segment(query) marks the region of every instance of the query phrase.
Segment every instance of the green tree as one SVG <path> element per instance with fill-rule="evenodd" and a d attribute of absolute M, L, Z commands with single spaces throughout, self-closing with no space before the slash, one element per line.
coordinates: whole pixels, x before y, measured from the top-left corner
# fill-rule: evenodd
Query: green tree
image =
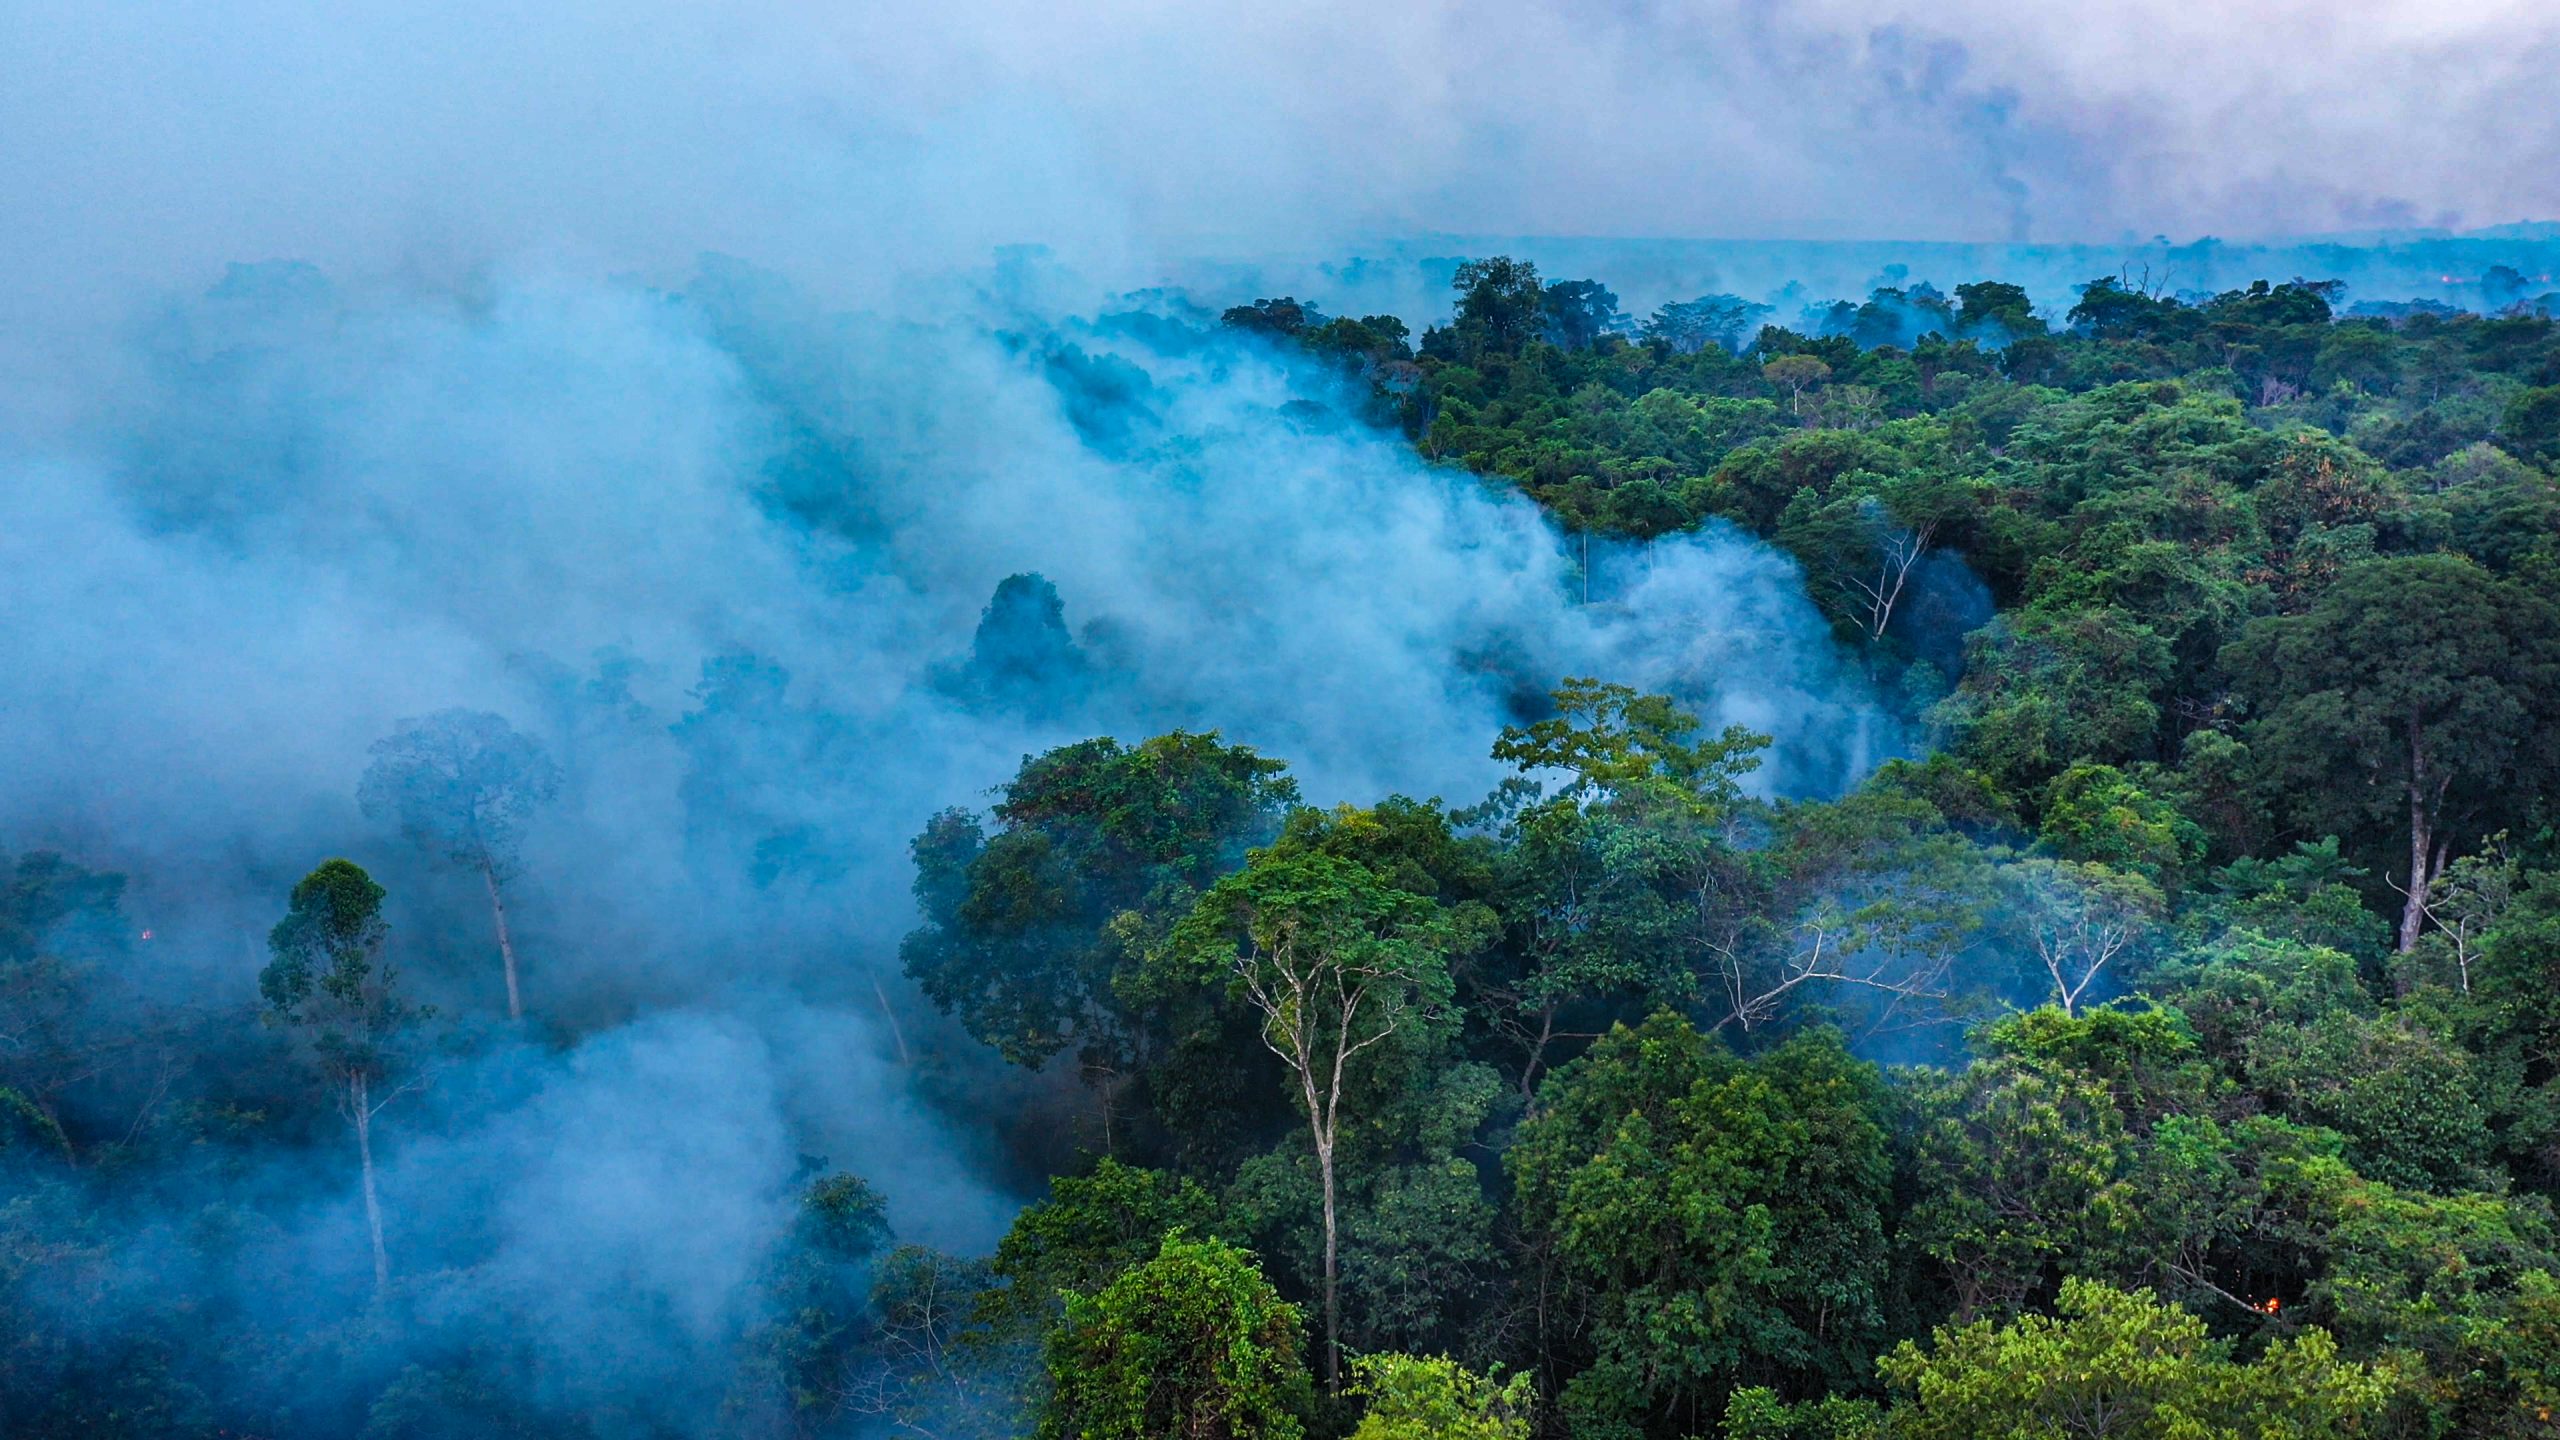
<path fill-rule="evenodd" d="M 1721 831 L 1746 805 L 1740 780 L 1756 768 L 1769 739 L 1737 726 L 1707 737 L 1698 718 L 1666 697 L 1577 676 L 1551 692 L 1556 714 L 1529 725 L 1505 727 L 1491 753 L 1521 770 L 1478 815 L 1508 814 L 1496 902 L 1512 945 L 1476 977 L 1492 1007 L 1486 1021 L 1521 1049 L 1520 1092 L 1530 1102 L 1567 1009 L 1595 999 L 1619 996 L 1647 1006 L 1685 999 L 1695 988 L 1687 903 L 1711 872 L 1731 869 Z M 1561 778 L 1551 795 L 1539 774 Z"/>
<path fill-rule="evenodd" d="M 425 1012 L 414 1010 L 399 993 L 397 971 L 383 952 L 387 930 L 380 911 L 387 893 L 360 867 L 341 858 L 323 862 L 293 888 L 287 915 L 270 932 L 271 958 L 257 979 L 270 1018 L 299 1035 L 329 1085 L 336 1106 L 353 1129 L 359 1155 L 362 1193 L 377 1291 L 388 1285 L 389 1267 L 373 1144 L 373 1119 L 415 1081 L 394 1082 L 404 1065 L 399 1043 L 403 1035 Z"/>
<path fill-rule="evenodd" d="M 1504 255 L 1460 263 L 1451 283 L 1459 295 L 1455 325 L 1467 354 L 1513 355 L 1539 336 L 1547 294 L 1534 264 Z"/>
<path fill-rule="evenodd" d="M 1300 1440 L 1307 1385 L 1300 1357 L 1300 1314 L 1279 1298 L 1246 1253 L 1220 1242 L 1168 1236 L 1155 1257 L 1126 1272 L 1097 1294 L 1071 1296 L 1047 1351 L 1052 1393 L 1038 1425 L 1039 1440 Z"/>
<path fill-rule="evenodd" d="M 2180 812 L 2176 805 L 2144 788 L 2121 770 L 2105 765 L 2075 765 L 2058 777 L 2047 793 L 2038 834 L 2043 847 L 2068 860 L 2099 863 L 2142 877 L 2166 893 L 2176 893 L 2187 870 L 2203 860 L 2207 842 L 2203 831 Z"/>
<path fill-rule="evenodd" d="M 1884 1216 L 1893 1176 L 1881 1120 L 1885 1096 L 1878 1072 L 1848 1055 L 1832 1031 L 1807 1032 L 1746 1063 L 1676 1016 L 1658 1015 L 1637 1029 L 1618 1028 L 1545 1083 L 1542 1113 L 1526 1123 L 1508 1157 L 1522 1226 L 1557 1267 L 1556 1313 L 1543 1336 L 1550 1363 L 1583 1365 L 1562 1395 L 1577 1434 L 1693 1434 L 1732 1385 L 1767 1382 L 1797 1393 L 1855 1381 L 1883 1336 Z"/>
<path fill-rule="evenodd" d="M 2220 1239 L 2213 1228 L 2231 1209 L 2228 1155 L 2210 1120 L 2163 1138 L 2162 1125 L 2184 1116 L 2210 1116 L 2216 1083 L 2182 1017 L 2173 1010 L 2090 1009 L 2072 1017 L 2050 1007 L 1994 1020 L 1973 1036 L 1978 1057 L 1959 1074 L 1914 1077 L 1914 1199 L 1900 1243 L 1941 1266 L 1958 1316 L 2009 1315 L 2050 1299 L 2061 1277 L 2072 1274 L 2203 1288 Z"/>
<path fill-rule="evenodd" d="M 1646 1009 L 1687 999 L 1698 982 L 1683 942 L 1684 926 L 1674 881 L 1681 864 L 1680 846 L 1660 830 L 1597 807 L 1587 809 L 1567 803 L 1533 806 L 1515 816 L 1500 854 L 1497 902 L 1507 943 L 1471 972 L 1477 1014 L 1518 1052 L 1517 1087 L 1523 1103 L 1531 1106 L 1554 1049 L 1575 1039 L 1575 1012 L 1617 1001 Z"/>
<path fill-rule="evenodd" d="M 1801 420 L 1804 412 L 1804 395 L 1807 390 L 1817 388 L 1830 379 L 1833 373 L 1831 366 L 1815 356 L 1800 354 L 1781 355 L 1765 363 L 1761 370 L 1769 383 L 1788 392 L 1792 412 Z"/>
<path fill-rule="evenodd" d="M 1772 313 L 1772 307 L 1719 293 L 1684 302 L 1669 302 L 1659 307 L 1643 326 L 1643 337 L 1663 343 L 1676 355 L 1694 355 L 1712 346 L 1735 352 L 1746 347 L 1761 318 Z"/>
<path fill-rule="evenodd" d="M 2495 829 L 2517 801 L 2560 775 L 2560 604 L 2458 557 L 2431 555 L 2368 562 L 2348 570 L 2306 614 L 2260 620 L 2226 653 L 2223 665 L 2252 709 L 2247 738 L 2296 817 L 2316 829 L 2339 829 L 2402 816 L 2408 861 L 2399 884 L 2405 896 L 2398 934 L 2399 951 L 2413 951 L 2425 925 L 2427 891 L 2463 837 Z"/>
<path fill-rule="evenodd" d="M 746 1335 L 742 1365 L 723 1409 L 733 1425 L 798 1437 L 822 1434 L 842 1410 L 867 1318 L 869 1266 L 890 1240 L 884 1203 L 876 1191 L 860 1178 L 840 1173 L 818 1177 L 803 1191 L 794 1223 L 763 1278 L 763 1296 L 769 1316 Z"/>
<path fill-rule="evenodd" d="M 2501 430 L 2504 447 L 2523 458 L 2547 464 L 2560 458 L 2560 386 L 2549 386 L 2525 391 L 2513 397 L 2505 409 Z"/>
<path fill-rule="evenodd" d="M 2056 1316 L 2028 1315 L 2002 1326 L 1986 1321 L 1936 1331 L 1927 1347 L 1909 1341 L 1879 1362 L 1879 1372 L 1905 1397 L 1892 1408 L 1892 1433 L 1899 1440 L 2242 1440 L 2311 1440 L 2356 1434 L 2380 1410 L 2389 1390 L 2388 1376 L 2339 1358 L 2334 1341 L 2319 1329 L 2275 1341 L 2254 1361 L 2236 1361 L 2229 1343 L 2214 1340 L 2204 1323 L 2142 1290 L 2126 1293 L 2092 1281 L 2070 1280 L 2063 1285 Z"/>
<path fill-rule="evenodd" d="M 2009 339 L 2043 335 L 2049 327 L 2033 313 L 2032 299 L 2023 287 L 1998 281 L 1978 281 L 1955 286 L 1960 324 L 1968 332 L 1996 329 Z"/>
<path fill-rule="evenodd" d="M 2061 612 L 2032 608 L 2004 616 L 1967 639 L 1964 681 L 1931 715 L 1955 754 L 1999 784 L 2013 801 L 2024 802 L 2075 763 L 2123 764 L 2157 752 L 2161 695 L 2173 674 L 2173 655 L 2161 636 L 2129 614 L 2109 607 Z"/>
<path fill-rule="evenodd" d="M 2251 1040 L 2244 1061 L 2248 1081 L 2278 1112 L 2298 1122 L 2332 1128 L 2347 1138 L 2346 1158 L 2361 1174 L 2398 1187 L 2450 1191 L 2476 1187 L 2483 1180 L 2491 1139 L 2473 1058 L 2412 1016 L 2366 1017 L 2340 1007 L 2300 1025 L 2270 1026 Z"/>
<path fill-rule="evenodd" d="M 1045 1331 L 1067 1294 L 1093 1294 L 1132 1267 L 1154 1257 L 1170 1232 L 1208 1230 L 1216 1212 L 1212 1198 L 1193 1180 L 1126 1165 L 1105 1156 L 1089 1175 L 1052 1177 L 1049 1198 L 1021 1210 L 997 1247 L 990 1269 L 1005 1285 L 982 1306 L 997 1323 L 1026 1321 Z"/>
<path fill-rule="evenodd" d="M 1552 800 L 1576 805 L 1604 805 L 1635 814 L 1670 812 L 1709 822 L 1723 817 L 1741 801 L 1740 778 L 1756 769 L 1770 738 L 1736 725 L 1713 737 L 1697 738 L 1702 722 L 1665 695 L 1644 695 L 1629 687 L 1581 677 L 1567 679 L 1551 696 L 1556 714 L 1525 727 L 1506 727 L 1493 749 L 1493 756 L 1526 772 L 1559 771 L 1569 778 Z"/>
<path fill-rule="evenodd" d="M 1367 1403 L 1351 1440 L 1529 1440 L 1535 1398 L 1532 1377 L 1525 1372 L 1508 1378 L 1481 1376 L 1448 1358 L 1385 1354 L 1359 1357 L 1352 1362 L 1353 1382 L 1347 1393 Z"/>
<path fill-rule="evenodd" d="M 1217 976 L 1260 1017 L 1262 1042 L 1287 1068 L 1304 1115 L 1321 1186 L 1324 1245 L 1322 1296 L 1328 1387 L 1340 1387 L 1339 1225 L 1337 1159 L 1351 1069 L 1359 1056 L 1407 1029 L 1442 1026 L 1454 991 L 1448 959 L 1476 947 L 1491 919 L 1478 906 L 1451 912 L 1432 897 L 1399 887 L 1364 863 L 1319 848 L 1319 842 L 1295 833 L 1252 855 L 1244 869 L 1216 883 L 1174 930 L 1167 951 L 1172 965 L 1207 980 Z"/>
<path fill-rule="evenodd" d="M 974 1037 L 1018 1064 L 1035 1067 L 1074 1045 L 1101 1097 L 1106 1151 L 1116 1148 L 1118 1086 L 1132 1072 L 1144 1076 L 1174 1048 L 1176 1016 L 1131 989 L 1148 947 L 1218 876 L 1242 863 L 1249 847 L 1272 839 L 1297 792 L 1280 763 L 1207 734 L 1176 731 L 1129 748 L 1107 737 L 1064 746 L 1026 760 L 994 808 L 994 834 L 964 810 L 938 814 L 915 841 L 915 892 L 924 921 L 900 946 L 906 972 Z"/>

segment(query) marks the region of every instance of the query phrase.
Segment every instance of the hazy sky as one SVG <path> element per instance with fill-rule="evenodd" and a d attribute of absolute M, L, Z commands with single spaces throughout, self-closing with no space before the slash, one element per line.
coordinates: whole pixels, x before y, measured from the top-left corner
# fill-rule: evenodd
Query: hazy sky
<path fill-rule="evenodd" d="M 446 272 L 525 251 L 616 264 L 681 263 L 706 247 L 873 280 L 1031 240 L 1085 263 L 1143 271 L 1151 256 L 1206 247 L 1254 249 L 1389 232 L 2102 240 L 2154 234 L 2244 236 L 2409 224 L 2473 225 L 2560 215 L 2560 112 L 2545 88 L 2560 59 L 2560 7 L 2540 0 L 2243 0 L 2197 5 L 2100 0 L 1608 0 L 1604 3 L 1112 0 L 1065 6 L 990 0 L 613 0 L 552 3 L 235 0 L 93 5 L 0 0 L 0 260 L 14 306 L 87 304 L 111 281 L 190 277 L 223 260 L 295 254 L 343 269 Z"/>

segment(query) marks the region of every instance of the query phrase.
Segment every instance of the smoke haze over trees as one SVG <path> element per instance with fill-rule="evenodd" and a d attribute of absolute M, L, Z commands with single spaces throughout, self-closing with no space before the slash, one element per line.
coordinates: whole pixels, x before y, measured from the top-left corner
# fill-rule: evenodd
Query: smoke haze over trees
<path fill-rule="evenodd" d="M 2537 1433 L 2560 1391 L 2553 1035 L 2560 572 L 2560 229 L 2560 151 L 2543 88 L 2560 26 L 2526 4 L 2059 18 L 2004 4 L 1180 11 L 748 5 L 314 10 L 274 1 L 71 16 L 0 0 L 0 791 L 0 1433 L 40 1436 L 1612 1436 L 1971 1434 L 2086 1401 L 2014 1377 L 2122 1355 L 2142 1413 L 2223 1431 Z"/>

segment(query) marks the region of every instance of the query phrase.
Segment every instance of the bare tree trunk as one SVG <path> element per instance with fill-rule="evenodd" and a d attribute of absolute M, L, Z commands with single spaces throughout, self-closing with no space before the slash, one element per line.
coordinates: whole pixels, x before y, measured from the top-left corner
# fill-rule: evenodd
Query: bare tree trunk
<path fill-rule="evenodd" d="M 1324 1235 L 1323 1292 L 1326 1332 L 1326 1372 L 1328 1391 L 1339 1395 L 1341 1387 L 1338 1288 L 1338 1237 L 1334 1151 L 1330 1137 L 1319 1134 L 1317 1148 L 1322 1192 Z"/>
<path fill-rule="evenodd" d="M 912 1066 L 911 1055 L 900 1024 L 882 983 L 875 975 L 872 981 L 877 1001 L 886 1022 L 891 1030 L 901 1066 Z"/>
<path fill-rule="evenodd" d="M 2410 834 L 2410 870 L 2398 936 L 2398 952 L 2406 955 L 2413 950 L 2422 931 L 2434 848 L 2426 797 L 2428 777 L 2420 727 L 2414 717 L 2409 724 L 2410 773 L 2408 797 Z"/>
<path fill-rule="evenodd" d="M 1326 1335 L 1326 1381 L 1329 1393 L 1340 1393 L 1338 1281 L 1338 1237 L 1335 1165 L 1335 1144 L 1343 1056 L 1337 1051 L 1329 1096 L 1317 1087 L 1312 1055 L 1299 1038 L 1296 1043 L 1299 1058 L 1297 1066 L 1308 1111 L 1311 1139 L 1319 1167 L 1324 1239 L 1321 1293 Z"/>
<path fill-rule="evenodd" d="M 522 1015 L 517 962 L 511 939 L 502 893 L 492 863 L 484 858 L 481 866 L 493 912 L 496 935 L 502 956 L 510 1022 L 520 1022 Z"/>
<path fill-rule="evenodd" d="M 1520 1090 L 1526 1113 L 1536 1115 L 1536 1081 L 1543 1068 L 1543 1055 L 1553 1038 L 1557 1004 L 1551 1000 L 1542 1008 L 1540 1030 L 1535 1040 L 1529 1044 L 1520 1083 Z"/>
<path fill-rule="evenodd" d="M 356 1133 L 361 1165 L 361 1189 L 367 1219 L 377 1295 L 388 1287 L 388 1263 L 381 1207 L 378 1196 L 375 1165 L 370 1142 L 370 1124 L 373 1113 L 367 1079 L 360 1073 L 350 1077 L 350 1114 Z"/>

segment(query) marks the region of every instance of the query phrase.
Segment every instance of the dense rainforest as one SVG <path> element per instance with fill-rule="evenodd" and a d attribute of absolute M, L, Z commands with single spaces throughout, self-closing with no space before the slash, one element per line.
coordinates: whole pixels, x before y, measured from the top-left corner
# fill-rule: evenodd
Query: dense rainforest
<path fill-rule="evenodd" d="M 1725 528 L 1774 545 L 1907 742 L 1844 789 L 1798 794 L 1766 783 L 1773 736 L 1607 674 L 1522 677 L 1514 722 L 1481 737 L 1509 778 L 1491 793 L 1308 806 L 1288 764 L 1214 728 L 1088 738 L 1029 756 L 991 797 L 957 792 L 912 842 L 915 918 L 876 992 L 922 1092 L 964 1124 L 996 1125 L 1041 1189 L 988 1255 L 902 1241 L 871 1177 L 807 1156 L 745 1314 L 678 1318 L 723 1337 L 716 1427 L 731 1436 L 1729 1440 L 2560 1434 L 2560 327 L 2506 275 L 2500 313 L 2362 304 L 2315 280 L 2180 297 L 2104 278 L 2053 314 L 2007 283 L 1896 287 L 1796 315 L 1716 295 L 1625 318 L 1607 287 L 1494 257 L 1455 267 L 1452 315 L 1424 332 L 1283 297 L 1156 322 L 1284 361 L 1296 432 L 1397 434 L 1427 464 L 1534 502 L 1570 537 L 1575 604 L 1611 607 L 1661 536 Z M 448 1301 L 477 1237 L 408 1247 L 376 1162 L 457 1052 L 545 1019 L 510 932 L 523 828 L 564 782 L 537 725 L 451 710 L 402 726 L 349 782 L 365 813 L 409 838 L 489 935 L 503 1005 L 469 1016 L 419 1000 L 412 969 L 471 949 L 392 944 L 382 877 L 337 857 L 278 887 L 237 993 L 177 1006 L 132 983 L 149 952 L 117 874 L 31 848 L 0 869 L 0 1430 L 11 1436 L 581 1437 L 665 1433 L 645 1416 L 561 1404 L 519 1342 Z M 222 1277 L 273 1240 L 277 1154 L 323 1157 L 363 1220 L 316 1308 L 256 1305 Z M 1054 707 L 1100 663 L 1068 635 L 1047 580 L 1007 580 L 946 687 L 995 704 Z M 716 754 L 770 686 L 747 664 L 707 678 L 679 738 Z M 1037 361 L 1107 387 L 1110 367 L 1055 351 Z M 788 837 L 751 863 L 787 871 Z"/>

